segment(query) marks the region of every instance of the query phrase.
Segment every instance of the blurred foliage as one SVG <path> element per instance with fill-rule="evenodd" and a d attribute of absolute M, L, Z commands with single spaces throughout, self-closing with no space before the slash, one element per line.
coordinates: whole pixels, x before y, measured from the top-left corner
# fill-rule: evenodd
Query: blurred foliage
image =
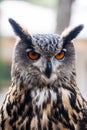
<path fill-rule="evenodd" d="M 10 77 L 11 66 L 0 61 L 0 86 L 4 85 L 10 82 L 10 79 L 11 75 Z"/>
<path fill-rule="evenodd" d="M 36 4 L 47 7 L 55 7 L 57 2 L 57 0 L 25 0 L 30 2 Z"/>
<path fill-rule="evenodd" d="M 29 2 L 33 4 L 37 4 L 38 5 L 47 7 L 51 8 L 55 7 L 58 0 L 13 0 L 15 1 L 25 1 Z M 0 2 L 3 1 L 9 1 L 7 0 L 0 0 Z M 11 1 L 12 1 L 12 0 L 11 0 Z"/>

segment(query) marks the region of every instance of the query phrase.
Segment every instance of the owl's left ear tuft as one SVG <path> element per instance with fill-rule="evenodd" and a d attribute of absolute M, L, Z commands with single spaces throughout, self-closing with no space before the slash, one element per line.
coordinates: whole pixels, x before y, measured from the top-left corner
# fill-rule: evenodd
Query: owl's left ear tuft
<path fill-rule="evenodd" d="M 83 28 L 84 26 L 81 24 L 77 26 L 72 28 L 68 28 L 64 30 L 61 36 L 64 40 L 66 42 L 70 41 L 77 37 L 77 36 Z"/>
<path fill-rule="evenodd" d="M 16 21 L 10 18 L 9 17 L 9 22 L 13 28 L 13 29 L 17 36 L 18 35 L 22 40 L 27 41 L 29 41 L 27 42 L 31 41 L 31 36 L 27 33 L 26 32 Z"/>

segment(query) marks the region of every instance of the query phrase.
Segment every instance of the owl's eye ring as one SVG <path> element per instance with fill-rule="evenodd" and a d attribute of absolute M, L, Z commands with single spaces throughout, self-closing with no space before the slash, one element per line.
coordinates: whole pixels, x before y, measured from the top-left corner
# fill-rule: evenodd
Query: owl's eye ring
<path fill-rule="evenodd" d="M 62 51 L 56 55 L 55 58 L 58 60 L 62 60 L 63 59 L 65 55 L 65 51 Z"/>
<path fill-rule="evenodd" d="M 31 51 L 27 53 L 28 57 L 32 60 L 38 60 L 40 58 L 40 54 L 36 52 L 32 51 Z"/>

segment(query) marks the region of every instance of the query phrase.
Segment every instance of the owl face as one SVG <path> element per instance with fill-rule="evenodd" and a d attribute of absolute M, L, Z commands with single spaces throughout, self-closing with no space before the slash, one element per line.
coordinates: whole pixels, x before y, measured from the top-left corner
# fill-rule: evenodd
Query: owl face
<path fill-rule="evenodd" d="M 55 82 L 55 81 L 64 77 L 68 78 L 69 79 L 71 75 L 75 70 L 75 50 L 72 42 L 71 41 L 72 39 L 76 37 L 78 33 L 82 30 L 83 26 L 81 25 L 78 26 L 68 31 L 68 33 L 66 33 L 66 31 L 61 34 L 63 35 L 59 36 L 58 34 L 39 34 L 31 35 L 25 32 L 14 20 L 10 19 L 9 20 L 15 32 L 20 38 L 20 39 L 16 45 L 14 51 L 13 61 L 12 66 L 12 77 L 15 77 L 18 73 L 23 76 L 27 73 L 27 79 L 29 78 L 29 74 L 30 75 L 35 78 L 39 82 L 41 81 L 47 83 L 45 84 L 49 84 Z"/>

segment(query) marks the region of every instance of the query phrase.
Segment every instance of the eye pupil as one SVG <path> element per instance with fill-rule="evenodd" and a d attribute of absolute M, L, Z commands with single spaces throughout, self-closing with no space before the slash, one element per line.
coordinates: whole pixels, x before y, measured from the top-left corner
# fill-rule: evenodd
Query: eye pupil
<path fill-rule="evenodd" d="M 31 53 L 33 56 L 38 55 L 34 52 L 31 52 Z"/>
<path fill-rule="evenodd" d="M 28 52 L 28 57 L 33 60 L 36 60 L 40 58 L 40 54 L 39 54 L 35 52 Z"/>

